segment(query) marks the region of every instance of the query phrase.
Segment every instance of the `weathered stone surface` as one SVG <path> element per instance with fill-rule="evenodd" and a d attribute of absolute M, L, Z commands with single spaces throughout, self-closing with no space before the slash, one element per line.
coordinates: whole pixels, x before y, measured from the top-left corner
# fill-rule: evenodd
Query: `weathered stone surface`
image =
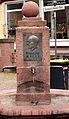
<path fill-rule="evenodd" d="M 33 118 L 37 119 L 38 116 L 38 119 L 42 117 L 43 116 L 47 118 L 48 115 L 50 117 L 48 118 L 53 117 L 55 119 L 55 118 L 62 119 L 64 117 L 68 117 L 69 119 L 69 103 L 67 103 L 65 102 L 66 98 L 66 95 L 68 98 L 69 94 L 69 91 L 67 90 L 61 90 L 53 89 L 49 90 L 51 91 L 52 98 L 54 95 L 54 99 L 56 95 L 57 95 L 56 99 L 57 97 L 59 100 L 59 96 L 58 98 L 59 94 L 62 99 L 62 94 L 64 97 L 64 101 L 63 105 L 61 101 L 61 104 L 58 99 L 58 102 L 55 104 L 52 103 L 52 101 L 50 105 L 34 105 L 36 106 L 30 105 L 31 106 L 27 105 L 26 107 L 24 103 L 23 107 L 21 104 L 21 106 L 17 106 L 16 103 L 14 106 L 13 102 L 11 105 L 5 104 L 0 104 L 0 116 L 5 118 L 5 115 L 7 119 L 11 119 L 9 118 L 16 119 L 25 118 L 29 119 L 27 118 L 31 119 L 29 118 L 33 119 Z M 7 91 L 6 93 L 6 89 L 5 92 L 4 90 L 2 95 L 0 91 L 0 96 L 5 97 L 3 96 L 7 95 L 9 96 L 9 92 L 11 92 L 11 90 L 7 90 Z M 12 90 L 13 94 L 11 94 L 11 96 L 14 95 L 14 90 L 13 92 Z M 16 96 L 16 93 L 15 94 Z M 20 98 L 21 100 L 21 97 Z"/>
<path fill-rule="evenodd" d="M 16 64 L 15 60 L 14 47 L 14 40 L 12 38 L 11 40 L 7 39 L 0 39 L 0 69 L 1 69 L 5 66 L 15 66 Z"/>
<path fill-rule="evenodd" d="M 39 11 L 38 5 L 34 2 L 32 1 L 28 1 L 30 2 L 27 2 L 23 5 L 22 10 L 23 15 L 26 17 L 36 17 L 38 15 Z"/>
<path fill-rule="evenodd" d="M 55 119 L 55 118 L 62 119 L 63 117 L 67 117 L 68 116 L 69 118 L 69 103 L 68 105 L 64 104 L 65 105 L 59 104 L 61 105 L 46 105 L 32 106 L 8 106 L 8 104 L 6 109 L 6 105 L 0 105 L 0 116 L 4 116 L 4 119 L 6 115 L 7 116 L 9 117 L 6 119 L 10 119 L 12 116 L 12 119 L 14 119 L 15 118 L 16 119 L 16 118 L 14 117 L 17 116 L 17 119 L 24 115 L 24 119 L 25 117 L 29 118 L 29 115 L 31 119 L 33 119 L 35 116 L 39 118 L 40 117 L 41 119 L 42 116 L 47 117 L 47 116 L 52 117 Z"/>
<path fill-rule="evenodd" d="M 42 21 L 41 18 L 36 17 L 38 18 L 34 17 L 26 17 L 25 19 L 24 17 L 22 21 L 18 21 L 18 25 L 22 27 L 22 26 L 24 27 L 28 26 L 29 27 L 37 26 L 36 27 L 44 26 L 48 23 L 47 22 L 46 20 Z"/>
<path fill-rule="evenodd" d="M 17 28 L 16 35 L 17 53 L 17 93 L 18 93 L 16 97 L 16 102 L 20 101 L 19 102 L 23 105 L 26 104 L 31 105 L 32 100 L 33 101 L 37 101 L 39 105 L 40 104 L 50 104 L 50 56 L 49 39 L 49 29 L 46 25 L 45 27 L 45 22 L 40 19 L 42 18 L 36 18 L 30 17 L 32 18 L 25 18 L 21 21 L 19 23 L 19 27 Z M 35 73 L 33 74 L 32 75 L 31 68 L 33 66 L 35 66 Z M 31 57 L 31 52 L 34 56 L 37 52 L 37 58 L 33 56 L 34 57 Z M 34 47 L 36 41 L 39 42 L 36 44 L 38 45 Z M 31 39 L 29 38 L 32 36 L 36 36 L 33 38 Z"/>

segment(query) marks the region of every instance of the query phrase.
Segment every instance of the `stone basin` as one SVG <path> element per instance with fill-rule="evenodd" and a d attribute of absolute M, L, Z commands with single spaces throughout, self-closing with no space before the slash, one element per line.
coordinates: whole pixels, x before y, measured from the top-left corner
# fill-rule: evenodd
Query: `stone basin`
<path fill-rule="evenodd" d="M 69 90 L 62 90 L 54 89 L 50 89 L 51 97 L 51 104 L 54 105 L 64 104 L 68 104 L 69 102 Z M 13 105 L 11 106 L 16 105 L 15 100 L 16 93 L 16 89 L 11 89 L 13 90 L 4 90 L 3 93 L 1 91 L 0 96 L 0 104 L 2 104 L 5 105 L 3 104 L 9 105 Z"/>
<path fill-rule="evenodd" d="M 17 88 L 16 84 L 17 84 L 16 77 L 16 73 L 14 74 L 8 73 L 4 72 L 6 73 L 0 73 L 0 119 L 2 119 L 3 116 L 4 118 L 5 119 L 23 119 L 21 118 L 29 119 L 27 118 L 41 119 L 45 118 L 46 119 L 46 117 L 51 117 L 52 119 L 52 115 L 54 119 L 59 117 L 60 118 L 61 116 L 61 119 L 64 119 L 63 116 L 67 118 L 69 118 L 69 90 L 62 90 L 54 89 L 50 89 L 51 99 L 51 104 L 49 105 L 40 105 L 42 106 L 38 105 L 34 106 L 33 105 L 29 106 L 17 106 L 15 102 L 15 97 L 17 93 Z"/>
<path fill-rule="evenodd" d="M 40 116 L 41 118 L 39 119 L 43 119 L 43 118 L 48 116 L 52 117 L 52 115 L 54 119 L 56 118 L 54 116 L 58 117 L 57 116 L 58 114 L 61 118 L 64 114 L 64 118 L 66 115 L 66 118 L 69 114 L 69 90 L 62 90 L 54 89 L 50 89 L 51 97 L 51 104 L 49 105 L 38 105 L 34 106 L 32 105 L 28 106 L 30 105 L 26 106 L 17 106 L 15 102 L 16 90 L 17 89 L 13 89 L 11 90 L 3 90 L 0 94 L 0 111 L 1 119 L 4 115 L 5 117 L 6 115 L 7 119 L 10 119 L 9 116 L 11 117 L 18 117 L 14 119 L 20 119 L 20 118 L 23 119 L 21 117 L 25 117 L 29 118 L 30 115 L 32 119 L 33 119 L 33 116 L 36 117 L 35 119 Z M 15 118 L 11 118 L 13 119 Z"/>

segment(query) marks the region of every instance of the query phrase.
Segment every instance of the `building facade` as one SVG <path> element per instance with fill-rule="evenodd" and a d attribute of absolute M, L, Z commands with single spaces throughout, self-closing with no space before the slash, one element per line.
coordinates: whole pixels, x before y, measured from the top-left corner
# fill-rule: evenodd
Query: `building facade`
<path fill-rule="evenodd" d="M 0 5 L 0 38 L 4 38 L 4 3 Z"/>
<path fill-rule="evenodd" d="M 54 56 L 55 50 L 55 39 L 54 41 L 55 37 L 55 17 L 56 17 L 56 50 L 57 56 L 58 58 L 63 57 L 67 57 L 68 59 L 69 55 L 69 51 L 68 53 L 69 45 L 69 13 L 68 15 L 69 11 L 69 0 L 56 0 L 57 2 L 55 6 L 54 5 L 53 1 L 51 0 L 44 0 L 44 5 L 43 7 L 44 19 L 48 20 L 47 21 L 47 26 L 49 26 L 50 30 L 50 43 L 51 51 L 51 55 Z M 54 16 L 54 15 L 55 11 L 57 13 L 55 14 L 56 16 Z"/>
<path fill-rule="evenodd" d="M 55 54 L 55 25 L 54 10 L 56 13 L 56 49 L 57 57 L 69 57 L 69 0 L 57 0 L 57 2 L 56 6 L 54 6 L 53 1 L 54 0 L 33 0 L 38 3 L 39 7 L 39 16 L 43 19 L 47 20 L 47 26 L 49 27 L 50 31 L 50 48 L 51 48 L 50 52 L 51 56 L 54 56 Z M 17 22 L 23 18 L 21 17 L 23 17 L 21 12 L 22 8 L 22 4 L 23 6 L 24 2 L 27 2 L 27 0 L 13 0 L 15 1 L 10 1 L 2 3 L 0 6 L 0 11 L 1 15 L 0 20 L 0 38 L 12 38 L 16 39 L 16 32 Z"/>

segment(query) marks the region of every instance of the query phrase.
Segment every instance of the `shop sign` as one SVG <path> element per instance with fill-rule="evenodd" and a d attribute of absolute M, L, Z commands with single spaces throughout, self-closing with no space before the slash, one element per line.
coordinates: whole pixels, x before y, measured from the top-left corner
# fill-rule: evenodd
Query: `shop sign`
<path fill-rule="evenodd" d="M 52 6 L 53 4 L 53 0 L 44 0 L 44 6 Z M 67 0 L 55 0 L 57 1 L 57 5 L 69 4 L 68 3 L 69 1 Z"/>
<path fill-rule="evenodd" d="M 65 6 L 63 5 L 57 5 L 55 6 L 47 6 L 43 7 L 44 12 L 52 11 L 61 10 L 65 9 Z"/>

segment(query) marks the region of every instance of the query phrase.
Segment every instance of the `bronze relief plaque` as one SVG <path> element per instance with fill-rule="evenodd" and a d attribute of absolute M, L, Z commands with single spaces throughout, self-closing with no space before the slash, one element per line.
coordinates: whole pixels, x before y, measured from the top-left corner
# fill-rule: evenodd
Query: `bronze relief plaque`
<path fill-rule="evenodd" d="M 30 33 L 26 33 L 28 34 L 23 34 L 24 42 L 24 61 L 42 61 L 42 34 L 40 33 L 32 33 L 34 34 Z"/>

